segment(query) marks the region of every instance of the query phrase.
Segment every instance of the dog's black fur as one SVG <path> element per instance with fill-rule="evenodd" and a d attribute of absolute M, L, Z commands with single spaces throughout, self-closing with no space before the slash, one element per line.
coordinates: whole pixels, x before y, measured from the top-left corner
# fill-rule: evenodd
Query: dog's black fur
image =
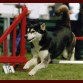
<path fill-rule="evenodd" d="M 70 23 L 68 12 L 68 8 L 65 6 L 60 6 L 62 7 L 58 8 L 56 12 L 58 12 L 56 14 L 57 16 L 61 16 L 61 21 L 58 23 L 57 23 L 54 31 L 48 31 L 47 28 L 46 30 L 44 25 L 43 27 L 42 25 L 42 28 L 44 27 L 44 28 L 44 29 L 42 29 L 41 30 L 41 25 L 39 24 L 34 24 L 33 26 L 29 27 L 29 29 L 28 34 L 32 28 L 37 32 L 41 34 L 42 36 L 40 40 L 38 41 L 38 45 L 36 45 L 42 47 L 40 48 L 39 48 L 38 52 L 44 51 L 45 50 L 49 50 L 47 51 L 51 54 L 50 55 L 51 60 L 55 58 L 60 55 L 61 55 L 61 54 L 64 50 L 65 48 L 68 54 L 68 57 L 66 58 L 70 58 L 73 52 L 74 47 L 75 49 L 75 44 L 76 40 L 75 39 L 75 35 L 72 33 Z M 46 60 L 48 61 L 48 57 L 47 56 L 43 59 Z M 35 41 L 32 41 L 32 42 L 34 46 L 33 48 L 37 47 L 36 46 L 33 42 Z M 36 52 L 36 49 L 35 50 Z M 31 76 L 31 73 L 30 74 Z"/>

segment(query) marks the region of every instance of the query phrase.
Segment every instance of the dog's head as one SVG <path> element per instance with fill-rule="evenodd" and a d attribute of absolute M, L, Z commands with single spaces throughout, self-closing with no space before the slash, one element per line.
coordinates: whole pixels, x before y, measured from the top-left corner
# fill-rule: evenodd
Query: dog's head
<path fill-rule="evenodd" d="M 41 23 L 43 24 L 36 24 L 29 26 L 27 30 L 27 34 L 25 36 L 26 40 L 30 41 L 28 42 L 33 42 L 34 40 L 38 40 L 39 41 L 44 33 L 45 31 L 46 26 L 45 23 Z"/>

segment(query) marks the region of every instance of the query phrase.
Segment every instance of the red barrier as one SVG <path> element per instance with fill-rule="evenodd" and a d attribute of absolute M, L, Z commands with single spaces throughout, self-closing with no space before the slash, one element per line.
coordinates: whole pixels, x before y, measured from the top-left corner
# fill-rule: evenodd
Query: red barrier
<path fill-rule="evenodd" d="M 76 37 L 76 40 L 83 40 L 83 37 Z"/>
<path fill-rule="evenodd" d="M 4 47 L 3 45 L 4 49 L 4 54 L 2 55 L 0 55 L 0 63 L 24 63 L 28 60 L 27 59 L 25 56 L 25 50 L 26 52 L 25 45 L 25 41 L 24 37 L 26 30 L 26 15 L 28 11 L 25 5 L 24 7 L 23 5 L 22 9 L 22 13 L 17 17 L 15 19 L 8 29 L 6 30 L 0 38 L 0 43 L 1 45 L 4 41 Z M 16 27 L 18 24 L 19 23 L 21 22 L 21 35 L 20 48 L 20 52 L 19 56 L 16 56 Z M 10 56 L 8 55 L 7 48 L 8 50 L 7 45 L 7 39 L 8 33 L 9 35 L 12 31 L 13 33 L 13 37 L 12 50 L 12 55 Z"/>

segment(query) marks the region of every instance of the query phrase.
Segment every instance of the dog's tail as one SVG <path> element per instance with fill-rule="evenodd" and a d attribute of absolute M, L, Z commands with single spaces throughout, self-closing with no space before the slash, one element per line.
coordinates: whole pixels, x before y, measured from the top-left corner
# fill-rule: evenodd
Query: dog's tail
<path fill-rule="evenodd" d="M 58 15 L 62 15 L 61 21 L 62 19 L 62 24 L 63 24 L 70 27 L 70 23 L 69 12 L 68 14 L 69 10 L 68 7 L 65 5 L 61 5 L 56 11 L 56 12 Z"/>
<path fill-rule="evenodd" d="M 61 5 L 58 9 L 57 7 L 57 11 L 56 9 L 57 13 L 60 13 L 64 12 L 68 13 L 68 9 L 69 10 L 67 6 L 65 5 Z"/>

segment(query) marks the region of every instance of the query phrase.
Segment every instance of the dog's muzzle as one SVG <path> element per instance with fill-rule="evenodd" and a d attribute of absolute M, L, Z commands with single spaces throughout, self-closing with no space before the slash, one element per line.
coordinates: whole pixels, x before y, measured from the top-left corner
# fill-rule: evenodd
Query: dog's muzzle
<path fill-rule="evenodd" d="M 34 38 L 34 36 L 32 39 L 28 39 L 29 43 L 30 42 L 35 39 Z"/>
<path fill-rule="evenodd" d="M 29 42 L 30 42 L 36 37 L 31 38 L 33 39 L 28 39 L 26 35 L 23 37 Z"/>

